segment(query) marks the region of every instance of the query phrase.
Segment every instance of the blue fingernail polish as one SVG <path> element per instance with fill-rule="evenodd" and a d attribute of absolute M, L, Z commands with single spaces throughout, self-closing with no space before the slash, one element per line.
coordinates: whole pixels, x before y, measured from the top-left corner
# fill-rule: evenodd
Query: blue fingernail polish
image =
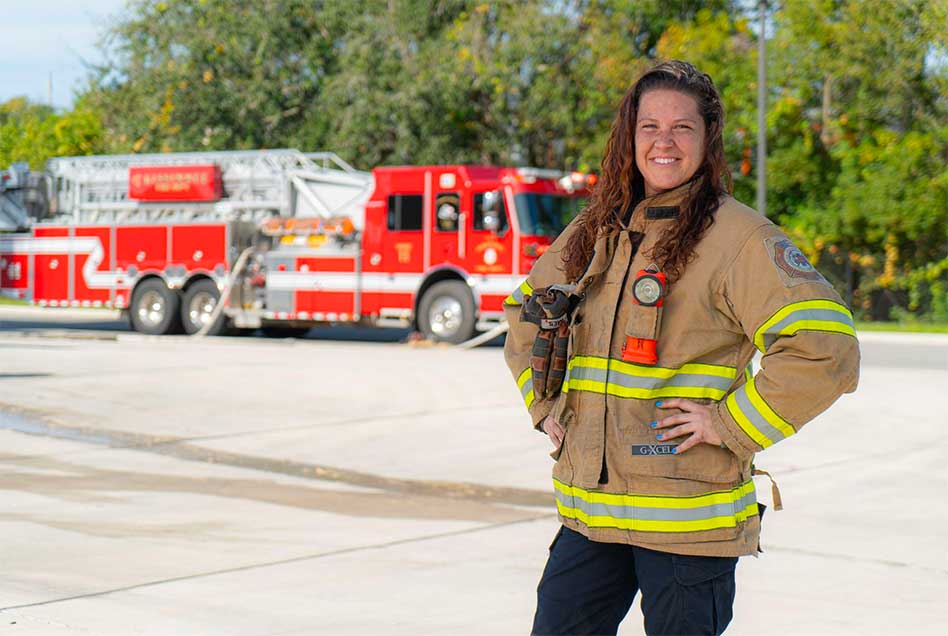
<path fill-rule="evenodd" d="M 663 439 L 662 438 L 662 434 L 657 434 L 656 437 L 659 440 Z"/>
<path fill-rule="evenodd" d="M 672 451 L 673 454 L 677 454 L 678 452 L 678 448 L 674 448 Z"/>
<path fill-rule="evenodd" d="M 656 401 L 656 406 L 659 407 L 663 406 L 662 405 L 662 401 L 658 401 L 657 403 Z"/>
<path fill-rule="evenodd" d="M 656 428 L 658 423 L 653 421 L 650 425 L 651 428 Z"/>

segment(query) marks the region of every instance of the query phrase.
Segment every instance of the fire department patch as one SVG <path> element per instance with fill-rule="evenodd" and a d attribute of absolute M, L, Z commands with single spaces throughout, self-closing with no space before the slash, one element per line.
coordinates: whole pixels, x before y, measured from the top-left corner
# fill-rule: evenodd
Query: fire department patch
<path fill-rule="evenodd" d="M 768 253 L 772 258 L 785 285 L 791 287 L 804 282 L 820 282 L 829 285 L 825 279 L 813 266 L 802 252 L 789 239 L 780 237 L 768 237 L 764 242 Z"/>

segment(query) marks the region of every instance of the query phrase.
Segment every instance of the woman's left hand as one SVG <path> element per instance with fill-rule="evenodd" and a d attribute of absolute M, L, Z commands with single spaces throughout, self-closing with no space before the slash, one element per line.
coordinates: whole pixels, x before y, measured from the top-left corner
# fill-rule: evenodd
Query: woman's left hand
<path fill-rule="evenodd" d="M 711 407 L 681 398 L 658 401 L 655 405 L 661 408 L 676 408 L 686 412 L 669 416 L 652 423 L 651 427 L 658 432 L 660 442 L 678 438 L 684 435 L 691 434 L 676 448 L 676 454 L 681 454 L 700 443 L 704 443 L 716 446 L 721 446 L 722 440 L 713 428 L 711 417 Z"/>

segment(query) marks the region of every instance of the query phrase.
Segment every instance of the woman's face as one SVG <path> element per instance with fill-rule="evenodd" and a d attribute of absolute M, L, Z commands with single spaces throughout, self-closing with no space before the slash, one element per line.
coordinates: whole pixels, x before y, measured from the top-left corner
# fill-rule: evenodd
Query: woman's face
<path fill-rule="evenodd" d="M 653 89 L 642 95 L 638 108 L 635 132 L 635 154 L 636 164 L 644 179 L 647 196 L 670 190 L 688 181 L 699 168 L 704 158 L 705 137 L 706 129 L 695 99 L 689 95 L 675 90 L 665 89 Z"/>

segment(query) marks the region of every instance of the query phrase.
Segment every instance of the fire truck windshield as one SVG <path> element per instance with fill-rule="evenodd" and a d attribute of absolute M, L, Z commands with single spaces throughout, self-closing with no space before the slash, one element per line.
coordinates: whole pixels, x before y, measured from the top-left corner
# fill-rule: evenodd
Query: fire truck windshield
<path fill-rule="evenodd" d="M 525 235 L 544 236 L 553 238 L 559 235 L 572 219 L 576 216 L 586 203 L 586 199 L 582 197 L 572 197 L 549 194 L 527 193 L 515 194 L 516 210 L 521 232 Z"/>

